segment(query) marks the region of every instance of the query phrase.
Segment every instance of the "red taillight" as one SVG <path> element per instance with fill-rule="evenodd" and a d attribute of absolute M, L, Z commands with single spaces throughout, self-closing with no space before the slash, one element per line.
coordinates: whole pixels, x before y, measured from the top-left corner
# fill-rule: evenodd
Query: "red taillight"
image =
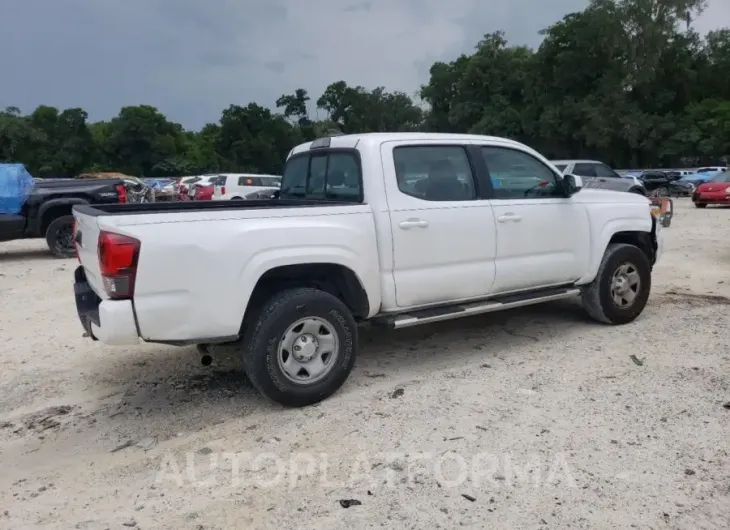
<path fill-rule="evenodd" d="M 100 269 L 105 290 L 111 298 L 120 299 L 133 297 L 137 265 L 141 245 L 139 240 L 128 236 L 102 231 L 100 231 L 98 242 L 98 254 Z"/>
<path fill-rule="evenodd" d="M 122 184 L 117 184 L 116 187 L 118 198 L 118 202 L 121 203 L 126 203 L 127 201 L 127 191 L 124 185 Z"/>
<path fill-rule="evenodd" d="M 226 194 L 226 188 L 227 187 L 223 186 L 221 188 L 221 194 L 224 195 Z"/>

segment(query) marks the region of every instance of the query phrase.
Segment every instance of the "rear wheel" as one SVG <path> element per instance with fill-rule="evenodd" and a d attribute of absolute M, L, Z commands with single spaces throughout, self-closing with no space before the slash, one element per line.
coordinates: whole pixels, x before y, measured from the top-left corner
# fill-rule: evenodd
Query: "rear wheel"
<path fill-rule="evenodd" d="M 700 203 L 696 202 L 694 203 L 696 208 L 706 208 L 707 206 L 707 204 L 705 203 Z"/>
<path fill-rule="evenodd" d="M 279 292 L 271 297 L 247 323 L 244 338 L 243 360 L 246 373 L 254 387 L 267 397 L 285 406 L 298 407 L 310 405 L 325 399 L 337 391 L 349 376 L 355 361 L 357 345 L 357 329 L 355 321 L 346 305 L 334 295 L 308 287 Z"/>
<path fill-rule="evenodd" d="M 55 257 L 62 258 L 67 258 L 74 257 L 75 253 L 73 242 L 73 229 L 74 219 L 72 215 L 67 215 L 58 218 L 51 222 L 46 231 L 45 238 L 51 252 Z"/>
<path fill-rule="evenodd" d="M 243 200 L 242 197 L 232 197 L 231 200 Z"/>
<path fill-rule="evenodd" d="M 582 295 L 583 305 L 589 315 L 599 322 L 617 325 L 631 322 L 640 315 L 647 303 L 651 288 L 651 266 L 648 258 L 644 252 L 634 245 L 618 243 L 608 245 L 594 282 L 584 288 Z"/>

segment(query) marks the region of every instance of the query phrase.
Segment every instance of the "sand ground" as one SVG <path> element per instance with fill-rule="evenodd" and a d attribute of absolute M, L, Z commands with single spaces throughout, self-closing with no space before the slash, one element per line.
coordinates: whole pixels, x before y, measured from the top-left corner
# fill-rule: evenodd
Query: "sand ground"
<path fill-rule="evenodd" d="M 361 352 L 351 378 L 339 393 L 315 407 L 287 411 L 258 397 L 242 376 L 234 354 L 219 355 L 211 367 L 202 367 L 195 349 L 150 345 L 128 348 L 107 347 L 83 338 L 72 298 L 72 272 L 77 262 L 50 258 L 42 241 L 18 241 L 0 245 L 0 528 L 122 529 L 334 528 L 730 528 L 730 404 L 730 310 L 730 241 L 730 209 L 695 210 L 686 200 L 677 200 L 674 222 L 666 231 L 667 252 L 655 270 L 653 294 L 643 315 L 629 326 L 609 327 L 589 322 L 574 302 L 563 302 L 392 333 L 362 332 Z M 351 498 L 362 503 L 344 507 Z"/>

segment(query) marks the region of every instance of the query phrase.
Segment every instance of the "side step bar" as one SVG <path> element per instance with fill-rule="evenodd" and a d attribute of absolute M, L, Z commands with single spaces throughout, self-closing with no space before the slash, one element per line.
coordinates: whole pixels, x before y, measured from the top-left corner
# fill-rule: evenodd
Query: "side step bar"
<path fill-rule="evenodd" d="M 507 295 L 499 296 L 483 301 L 419 310 L 390 316 L 376 317 L 373 322 L 393 329 L 398 329 L 492 312 L 498 311 L 571 297 L 580 294 L 580 289 L 572 287 L 560 287 Z"/>

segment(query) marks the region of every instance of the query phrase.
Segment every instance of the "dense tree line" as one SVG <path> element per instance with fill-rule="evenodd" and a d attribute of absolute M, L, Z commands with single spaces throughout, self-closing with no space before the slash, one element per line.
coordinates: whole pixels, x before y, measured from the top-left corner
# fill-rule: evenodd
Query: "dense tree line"
<path fill-rule="evenodd" d="M 26 116 L 13 106 L 0 113 L 0 161 L 23 161 L 34 175 L 71 175 L 90 170 L 112 170 L 147 176 L 163 176 L 215 171 L 279 172 L 290 148 L 334 129 L 347 133 L 382 131 L 430 131 L 486 134 L 513 138 L 531 145 L 551 157 L 596 157 L 616 167 L 672 166 L 717 163 L 730 155 L 730 29 L 717 30 L 701 37 L 692 28 L 691 21 L 703 8 L 706 0 L 593 0 L 586 10 L 568 15 L 542 32 L 543 40 L 538 49 L 508 45 L 501 31 L 485 35 L 472 54 L 432 65 L 429 82 L 421 87 L 418 99 L 379 87 L 371 90 L 341 81 L 330 84 L 315 102 L 303 88 L 278 98 L 276 112 L 253 103 L 244 106 L 232 105 L 223 111 L 218 123 L 205 125 L 199 132 L 188 131 L 149 105 L 124 107 L 111 121 L 89 123 L 85 110 L 41 106 Z M 315 105 L 327 119 L 314 121 L 311 112 Z"/>

